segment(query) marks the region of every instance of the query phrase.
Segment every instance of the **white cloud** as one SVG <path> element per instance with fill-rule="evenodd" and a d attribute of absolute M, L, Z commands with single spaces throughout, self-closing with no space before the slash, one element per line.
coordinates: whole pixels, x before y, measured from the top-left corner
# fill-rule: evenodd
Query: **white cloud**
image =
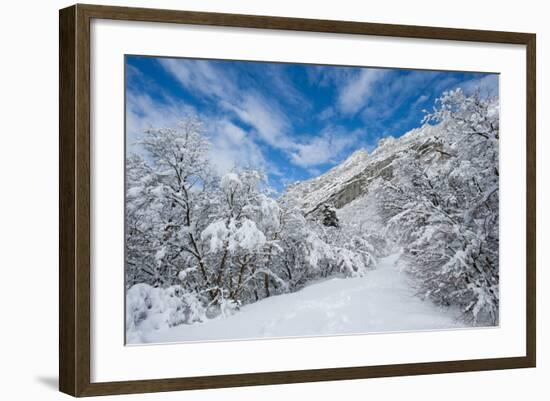
<path fill-rule="evenodd" d="M 225 173 L 234 169 L 245 168 L 266 169 L 266 162 L 260 148 L 256 144 L 248 133 L 227 119 L 221 119 L 216 121 L 212 121 L 207 125 L 207 129 L 210 134 L 212 145 L 210 154 L 212 163 L 219 174 Z"/>
<path fill-rule="evenodd" d="M 183 118 L 188 115 L 195 115 L 196 111 L 193 107 L 170 98 L 165 98 L 165 103 L 162 104 L 152 99 L 150 95 L 143 93 L 139 94 L 128 90 L 126 98 L 126 130 L 127 150 L 135 150 L 134 144 L 143 134 L 146 129 L 153 128 L 164 128 L 173 127 Z"/>
<path fill-rule="evenodd" d="M 205 60 L 171 59 L 164 59 L 160 61 L 161 65 L 187 89 L 192 91 L 196 91 L 205 96 L 215 99 L 220 107 L 224 110 L 232 113 L 242 122 L 254 128 L 260 139 L 271 146 L 281 149 L 289 149 L 294 144 L 288 134 L 290 130 L 290 123 L 280 110 L 278 104 L 252 89 L 237 88 L 236 77 L 232 77 L 229 72 L 216 67 L 210 62 Z M 280 84 L 284 83 L 281 77 Z"/>
<path fill-rule="evenodd" d="M 226 74 L 221 74 L 210 62 L 205 60 L 173 59 L 160 59 L 159 62 L 183 87 L 189 90 L 195 90 L 200 92 L 204 95 L 211 96 L 223 99 L 228 96 L 234 96 L 236 89 L 232 81 L 225 78 Z"/>
<path fill-rule="evenodd" d="M 255 128 L 260 138 L 269 145 L 279 149 L 287 149 L 293 146 L 292 140 L 287 134 L 290 127 L 290 123 L 275 104 L 271 104 L 264 98 L 258 94 L 246 93 L 238 103 L 223 102 L 222 106 L 231 111 L 243 122 Z"/>
<path fill-rule="evenodd" d="M 339 94 L 338 103 L 339 109 L 346 114 L 355 114 L 368 103 L 369 98 L 372 94 L 374 88 L 374 84 L 386 75 L 387 71 L 382 69 L 362 69 L 359 74 L 355 76 L 344 85 Z"/>
<path fill-rule="evenodd" d="M 416 99 L 411 107 L 412 108 L 413 108 L 425 102 L 429 99 L 429 96 L 425 94 L 421 95 Z"/>
<path fill-rule="evenodd" d="M 330 106 L 328 107 L 327 107 L 320 112 L 317 117 L 319 120 L 324 121 L 334 117 L 335 113 L 334 107 Z"/>
<path fill-rule="evenodd" d="M 291 160 L 296 164 L 302 167 L 308 167 L 306 166 L 316 165 L 328 162 L 332 157 L 332 152 L 330 146 L 330 142 L 324 138 L 315 137 L 308 143 L 297 145 L 297 150 L 291 154 Z"/>
<path fill-rule="evenodd" d="M 309 99 L 308 99 L 297 89 L 284 68 L 278 64 L 270 64 L 268 63 L 263 65 L 265 77 L 277 92 L 280 99 L 285 102 L 293 106 L 298 106 L 303 109 L 308 110 L 312 110 L 312 105 Z"/>
<path fill-rule="evenodd" d="M 295 150 L 291 152 L 291 161 L 295 164 L 302 167 L 310 167 L 339 161 L 343 156 L 360 143 L 365 136 L 365 132 L 359 129 L 349 132 L 340 127 L 329 127 L 322 132 L 320 136 L 316 136 L 305 142 L 296 144 Z"/>
<path fill-rule="evenodd" d="M 419 97 L 419 92 L 425 91 L 428 86 L 441 74 L 439 72 L 429 71 L 411 71 L 406 74 L 394 76 L 387 80 L 381 85 L 377 87 L 376 98 L 376 102 L 371 102 L 362 112 L 362 116 L 365 121 L 374 122 L 378 122 L 382 125 L 386 125 L 385 120 L 392 117 L 397 110 L 407 101 L 411 101 L 414 96 L 416 99 L 409 107 L 409 109 L 414 109 L 428 99 L 428 94 L 422 93 Z"/>
<path fill-rule="evenodd" d="M 466 94 L 471 94 L 478 90 L 479 90 L 481 96 L 499 96 L 499 74 L 491 74 L 480 78 L 470 80 L 462 83 L 456 86 L 462 88 Z"/>

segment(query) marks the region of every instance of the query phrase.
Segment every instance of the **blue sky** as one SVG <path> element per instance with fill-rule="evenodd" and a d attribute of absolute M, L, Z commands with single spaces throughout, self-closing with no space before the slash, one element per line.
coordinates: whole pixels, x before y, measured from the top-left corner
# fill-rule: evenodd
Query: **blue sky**
<path fill-rule="evenodd" d="M 313 65 L 131 56 L 126 56 L 126 111 L 128 151 L 135 151 L 133 144 L 147 127 L 172 127 L 185 115 L 197 115 L 202 119 L 212 144 L 212 162 L 220 174 L 235 168 L 257 168 L 266 171 L 271 186 L 280 192 L 287 184 L 317 176 L 345 159 L 353 152 L 362 148 L 372 151 L 380 139 L 387 136 L 398 137 L 421 124 L 424 109 L 431 110 L 435 100 L 443 91 L 460 87 L 469 93 L 478 88 L 483 92 L 498 96 L 498 75 L 492 74 Z"/>

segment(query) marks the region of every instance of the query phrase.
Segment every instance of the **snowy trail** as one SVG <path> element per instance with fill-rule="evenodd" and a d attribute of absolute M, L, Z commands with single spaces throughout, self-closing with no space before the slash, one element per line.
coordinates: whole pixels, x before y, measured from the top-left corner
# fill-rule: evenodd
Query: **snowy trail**
<path fill-rule="evenodd" d="M 239 339 L 346 334 L 377 332 L 440 329 L 463 327 L 456 319 L 453 311 L 440 308 L 428 301 L 423 301 L 414 295 L 406 274 L 397 265 L 398 255 L 391 255 L 379 260 L 377 268 L 361 278 L 334 278 L 310 285 L 298 292 L 271 297 L 243 307 L 234 315 L 191 325 L 183 325 L 151 332 L 143 333 L 143 341 L 149 343 Z"/>

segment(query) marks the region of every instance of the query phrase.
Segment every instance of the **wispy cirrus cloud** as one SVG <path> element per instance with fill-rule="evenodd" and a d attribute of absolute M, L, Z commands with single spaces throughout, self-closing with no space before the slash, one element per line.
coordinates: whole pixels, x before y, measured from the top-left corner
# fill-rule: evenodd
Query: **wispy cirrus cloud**
<path fill-rule="evenodd" d="M 173 59 L 163 59 L 159 63 L 184 87 L 214 99 L 222 111 L 229 112 L 241 122 L 253 128 L 259 138 L 268 144 L 283 149 L 292 147 L 293 143 L 289 135 L 290 127 L 289 121 L 281 111 L 279 105 L 275 99 L 269 98 L 260 93 L 257 89 L 243 84 L 236 75 L 231 72 L 215 66 L 211 61 L 201 60 Z M 279 78 L 279 86 L 284 82 Z"/>
<path fill-rule="evenodd" d="M 163 58 L 158 61 L 164 68 L 168 72 L 185 88 L 192 91 L 197 91 L 206 96 L 222 99 L 232 96 L 235 96 L 237 89 L 233 82 L 227 76 L 227 74 L 221 74 L 219 70 L 210 61 L 202 60 L 174 59 Z"/>
<path fill-rule="evenodd" d="M 495 74 L 491 75 L 487 75 L 482 77 L 469 80 L 464 82 L 459 85 L 467 94 L 471 94 L 479 90 L 481 96 L 499 96 L 499 75 Z"/>
<path fill-rule="evenodd" d="M 357 148 L 358 144 L 365 140 L 366 136 L 366 132 L 362 129 L 357 129 L 349 131 L 341 126 L 328 126 L 318 135 L 310 137 L 310 139 L 301 143 L 297 143 L 291 154 L 292 161 L 298 166 L 311 168 L 313 166 L 321 165 L 340 161 L 345 155 L 349 154 L 351 149 Z"/>
<path fill-rule="evenodd" d="M 376 83 L 383 79 L 387 72 L 387 70 L 366 68 L 361 70 L 353 77 L 341 88 L 338 99 L 338 105 L 341 111 L 346 114 L 355 114 L 372 101 L 371 100 Z"/>
<path fill-rule="evenodd" d="M 126 128 L 127 150 L 132 152 L 135 147 L 135 142 L 141 138 L 145 130 L 153 128 L 167 128 L 176 126 L 178 121 L 188 115 L 196 115 L 197 111 L 194 107 L 188 104 L 169 97 L 164 97 L 162 101 L 154 99 L 150 94 L 131 90 L 127 90 L 126 97 Z"/>
<path fill-rule="evenodd" d="M 225 119 L 211 121 L 207 129 L 211 136 L 212 147 L 211 150 L 211 160 L 218 173 L 222 174 L 228 171 L 242 167 L 247 168 L 253 168 L 262 170 L 266 170 L 267 163 L 263 154 L 260 148 L 248 134 L 241 128 L 229 120 Z"/>
<path fill-rule="evenodd" d="M 298 106 L 303 110 L 311 110 L 312 108 L 311 100 L 300 91 L 296 87 L 291 77 L 283 64 L 276 64 L 264 63 L 261 65 L 262 73 L 266 79 L 279 95 L 280 100 L 294 107 Z"/>
<path fill-rule="evenodd" d="M 231 102 L 225 100 L 221 102 L 222 107 L 233 112 L 241 121 L 254 128 L 261 139 L 270 146 L 281 149 L 288 149 L 293 147 L 293 142 L 289 134 L 291 124 L 286 117 L 280 110 L 278 106 L 264 97 L 252 92 L 247 92 L 242 95 L 237 102 Z"/>

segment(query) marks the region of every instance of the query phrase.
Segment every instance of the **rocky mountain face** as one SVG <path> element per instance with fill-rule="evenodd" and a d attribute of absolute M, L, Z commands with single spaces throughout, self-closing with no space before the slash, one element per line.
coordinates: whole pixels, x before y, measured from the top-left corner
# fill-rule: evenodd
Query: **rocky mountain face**
<path fill-rule="evenodd" d="M 425 125 L 411 131 L 399 138 L 388 137 L 381 140 L 375 150 L 369 154 L 366 150 L 362 149 L 355 152 L 345 161 L 319 176 L 309 180 L 297 183 L 289 187 L 283 197 L 291 197 L 297 201 L 304 214 L 309 217 L 316 217 L 321 214 L 324 205 L 330 205 L 340 210 L 355 200 L 368 194 L 370 185 L 375 179 L 380 178 L 391 180 L 393 176 L 392 162 L 402 152 L 408 149 L 414 149 L 420 159 L 435 155 L 439 158 L 445 158 L 446 156 L 438 141 L 440 130 L 431 125 Z"/>

